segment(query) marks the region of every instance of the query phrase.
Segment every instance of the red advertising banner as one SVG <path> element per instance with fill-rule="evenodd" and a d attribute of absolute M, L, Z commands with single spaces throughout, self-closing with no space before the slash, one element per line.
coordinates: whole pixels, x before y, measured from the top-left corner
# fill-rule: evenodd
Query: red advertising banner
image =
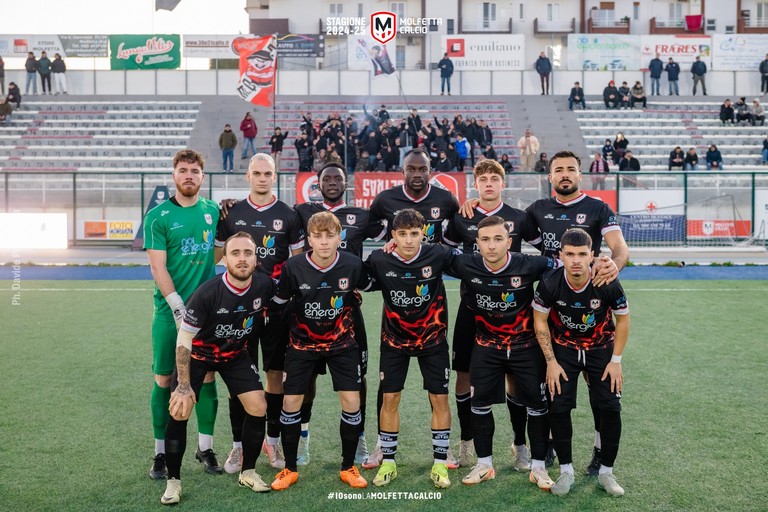
<path fill-rule="evenodd" d="M 369 208 L 374 198 L 383 191 L 390 188 L 403 185 L 403 174 L 396 172 L 360 172 L 355 175 L 355 183 L 354 206 L 364 208 Z M 466 176 L 462 173 L 433 173 L 430 180 L 431 185 L 448 190 L 456 196 L 460 204 L 464 202 L 466 197 Z"/>
<path fill-rule="evenodd" d="M 751 221 L 735 220 L 687 220 L 687 234 L 688 238 L 743 238 L 752 236 Z"/>
<path fill-rule="evenodd" d="M 255 105 L 270 106 L 274 103 L 275 90 L 277 47 L 276 37 L 274 35 L 255 38 L 239 37 L 232 42 L 233 48 L 239 55 L 239 77 L 237 85 L 237 92 L 242 99 Z"/>
<path fill-rule="evenodd" d="M 319 189 L 317 175 L 313 172 L 298 172 L 296 175 L 296 204 L 300 204 L 310 202 L 322 202 L 322 196 Z"/>

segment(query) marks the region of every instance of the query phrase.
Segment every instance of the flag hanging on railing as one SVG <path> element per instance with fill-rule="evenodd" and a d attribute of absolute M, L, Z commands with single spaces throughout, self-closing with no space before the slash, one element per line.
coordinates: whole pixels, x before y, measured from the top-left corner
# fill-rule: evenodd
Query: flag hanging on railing
<path fill-rule="evenodd" d="M 237 84 L 237 91 L 242 99 L 255 105 L 271 106 L 274 102 L 277 59 L 277 52 L 276 35 L 253 38 L 236 38 L 233 42 L 233 48 L 239 55 L 239 78 Z"/>

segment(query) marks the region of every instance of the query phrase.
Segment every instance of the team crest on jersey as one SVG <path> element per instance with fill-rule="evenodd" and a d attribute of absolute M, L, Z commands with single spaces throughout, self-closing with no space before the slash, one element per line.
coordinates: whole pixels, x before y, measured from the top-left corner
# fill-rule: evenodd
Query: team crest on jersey
<path fill-rule="evenodd" d="M 273 219 L 273 229 L 276 231 L 281 231 L 283 228 L 283 220 L 279 219 L 275 219 L 274 221 Z"/>
<path fill-rule="evenodd" d="M 262 299 L 260 298 L 256 298 L 253 302 L 253 309 L 256 311 L 262 308 Z"/>
<path fill-rule="evenodd" d="M 514 221 L 507 221 L 506 224 L 508 229 L 508 233 L 511 235 L 513 234 L 515 229 L 515 225 Z"/>
<path fill-rule="evenodd" d="M 346 217 L 346 221 L 348 225 L 354 225 L 356 222 L 356 215 L 354 214 L 347 214 Z"/>
<path fill-rule="evenodd" d="M 517 276 L 513 277 L 511 277 L 511 286 L 515 288 L 519 288 L 521 285 L 521 277 Z"/>
<path fill-rule="evenodd" d="M 208 225 L 212 225 L 212 217 L 211 215 L 206 213 L 205 215 L 204 213 L 204 218 L 206 222 Z"/>
<path fill-rule="evenodd" d="M 592 299 L 590 302 L 590 306 L 592 310 L 597 309 L 599 308 L 601 304 L 601 300 L 597 299 Z"/>
<path fill-rule="evenodd" d="M 431 266 L 427 266 L 422 268 L 422 276 L 425 278 L 430 278 L 432 275 L 432 268 Z"/>
<path fill-rule="evenodd" d="M 338 284 L 339 289 L 342 290 L 346 290 L 349 286 L 349 282 L 348 278 L 340 278 Z"/>
<path fill-rule="evenodd" d="M 577 214 L 576 218 L 576 222 L 579 224 L 584 224 L 586 221 L 586 214 Z"/>
<path fill-rule="evenodd" d="M 439 219 L 440 217 L 441 209 L 438 207 L 434 208 L 431 208 L 431 217 L 434 219 Z"/>

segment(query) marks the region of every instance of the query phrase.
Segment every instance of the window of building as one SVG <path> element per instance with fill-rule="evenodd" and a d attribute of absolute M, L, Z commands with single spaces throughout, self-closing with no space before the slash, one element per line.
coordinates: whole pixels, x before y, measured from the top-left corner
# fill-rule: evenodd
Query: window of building
<path fill-rule="evenodd" d="M 358 17 L 364 17 L 364 7 L 363 3 L 358 3 Z"/>
<path fill-rule="evenodd" d="M 396 69 L 400 70 L 405 69 L 406 57 L 406 45 L 396 45 L 396 61 L 395 65 Z"/>
<path fill-rule="evenodd" d="M 496 21 L 496 4 L 491 2 L 483 2 L 483 28 L 489 28 L 490 24 L 491 23 Z"/>
<path fill-rule="evenodd" d="M 521 21 L 525 19 L 525 4 L 522 2 L 520 2 L 519 5 L 519 20 L 521 20 Z"/>
<path fill-rule="evenodd" d="M 547 8 L 546 21 L 559 21 L 559 4 L 551 3 L 547 3 Z"/>
<path fill-rule="evenodd" d="M 683 3 L 673 2 L 669 4 L 669 21 L 683 21 Z"/>
<path fill-rule="evenodd" d="M 632 17 L 635 21 L 639 20 L 640 5 L 639 2 L 634 2 L 633 7 L 633 17 Z"/>
<path fill-rule="evenodd" d="M 405 13 L 405 2 L 390 2 L 390 12 L 395 13 L 398 19 L 405 18 L 406 14 Z"/>
<path fill-rule="evenodd" d="M 338 17 L 342 16 L 343 12 L 343 4 L 339 3 L 331 3 L 329 4 L 330 10 L 330 15 L 333 17 Z"/>
<path fill-rule="evenodd" d="M 760 27 L 760 25 L 765 26 L 768 22 L 768 2 L 756 2 L 756 18 L 755 20 Z"/>

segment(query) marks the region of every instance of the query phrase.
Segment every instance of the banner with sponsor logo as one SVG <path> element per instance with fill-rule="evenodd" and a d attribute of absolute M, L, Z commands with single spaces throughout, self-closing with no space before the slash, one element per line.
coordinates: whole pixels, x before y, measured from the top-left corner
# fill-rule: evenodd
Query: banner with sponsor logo
<path fill-rule="evenodd" d="M 270 106 L 274 103 L 277 58 L 276 51 L 276 35 L 253 38 L 244 38 L 236 39 L 233 44 L 239 55 L 239 72 L 240 76 L 237 83 L 237 92 L 242 99 L 255 105 Z"/>
<path fill-rule="evenodd" d="M 599 71 L 620 71 L 637 70 L 641 68 L 640 57 L 640 47 L 641 41 L 639 36 L 608 34 L 568 34 L 567 64 L 568 70 Z"/>
<path fill-rule="evenodd" d="M 648 63 L 654 58 L 656 54 L 660 54 L 660 59 L 666 64 L 671 56 L 679 64 L 682 72 L 688 72 L 696 57 L 700 56 L 702 61 L 711 69 L 712 59 L 712 39 L 708 37 L 695 35 L 641 35 L 641 54 L 640 59 L 643 68 L 647 68 Z"/>
<path fill-rule="evenodd" d="M 7 57 L 25 58 L 30 51 L 35 53 L 38 58 L 41 51 L 46 51 L 51 59 L 55 53 L 59 53 L 63 58 L 78 57 L 88 58 L 95 57 L 108 57 L 108 35 L 0 35 L 0 55 Z"/>
<path fill-rule="evenodd" d="M 180 49 L 180 36 L 175 34 L 171 35 L 109 35 L 111 70 L 158 69 L 177 69 L 180 65 L 181 58 Z"/>
<path fill-rule="evenodd" d="M 355 191 L 354 198 L 354 205 L 363 208 L 369 208 L 375 197 L 382 192 L 390 188 L 404 185 L 403 173 L 395 172 L 360 172 L 355 174 L 354 181 Z M 433 173 L 429 184 L 448 190 L 456 196 L 460 204 L 466 200 L 466 177 L 464 173 Z M 304 187 L 310 189 L 312 187 Z"/>
<path fill-rule="evenodd" d="M 620 195 L 622 210 L 620 221 L 625 238 L 629 241 L 640 242 L 682 242 L 686 239 L 685 194 L 683 188 L 667 190 L 632 190 L 622 189 Z"/>
<path fill-rule="evenodd" d="M 394 56 L 396 51 L 396 39 L 391 40 L 385 44 L 378 42 L 369 35 L 349 35 L 347 46 L 348 70 L 370 70 L 373 76 L 388 75 L 394 73 L 396 68 L 391 56 Z"/>
<path fill-rule="evenodd" d="M 717 70 L 748 71 L 753 71 L 757 72 L 760 64 L 765 58 L 765 54 L 768 53 L 768 34 L 735 34 L 723 35 L 717 34 L 712 36 L 713 44 L 713 52 L 712 67 Z"/>
<path fill-rule="evenodd" d="M 454 35 L 442 36 L 441 54 L 447 52 L 449 57 L 452 61 L 456 71 L 463 70 L 522 70 L 526 68 L 525 55 L 525 36 L 521 34 L 479 34 L 475 35 Z"/>
<path fill-rule="evenodd" d="M 101 220 L 93 221 L 81 221 L 78 231 L 78 238 L 92 240 L 119 240 L 132 241 L 138 233 L 138 226 L 142 223 L 139 221 L 123 221 Z"/>
<path fill-rule="evenodd" d="M 298 172 L 296 175 L 296 204 L 301 204 L 309 202 L 321 202 L 323 199 L 319 189 L 318 179 L 316 173 L 312 172 Z M 362 173 L 357 173 L 354 180 L 357 181 L 357 177 Z"/>
<path fill-rule="evenodd" d="M 187 58 L 233 59 L 239 58 L 239 54 L 235 49 L 235 40 L 255 38 L 255 35 L 183 35 L 183 42 L 184 47 L 183 56 Z M 311 34 L 279 34 L 277 38 L 277 57 L 320 58 L 325 56 L 325 35 Z"/>

